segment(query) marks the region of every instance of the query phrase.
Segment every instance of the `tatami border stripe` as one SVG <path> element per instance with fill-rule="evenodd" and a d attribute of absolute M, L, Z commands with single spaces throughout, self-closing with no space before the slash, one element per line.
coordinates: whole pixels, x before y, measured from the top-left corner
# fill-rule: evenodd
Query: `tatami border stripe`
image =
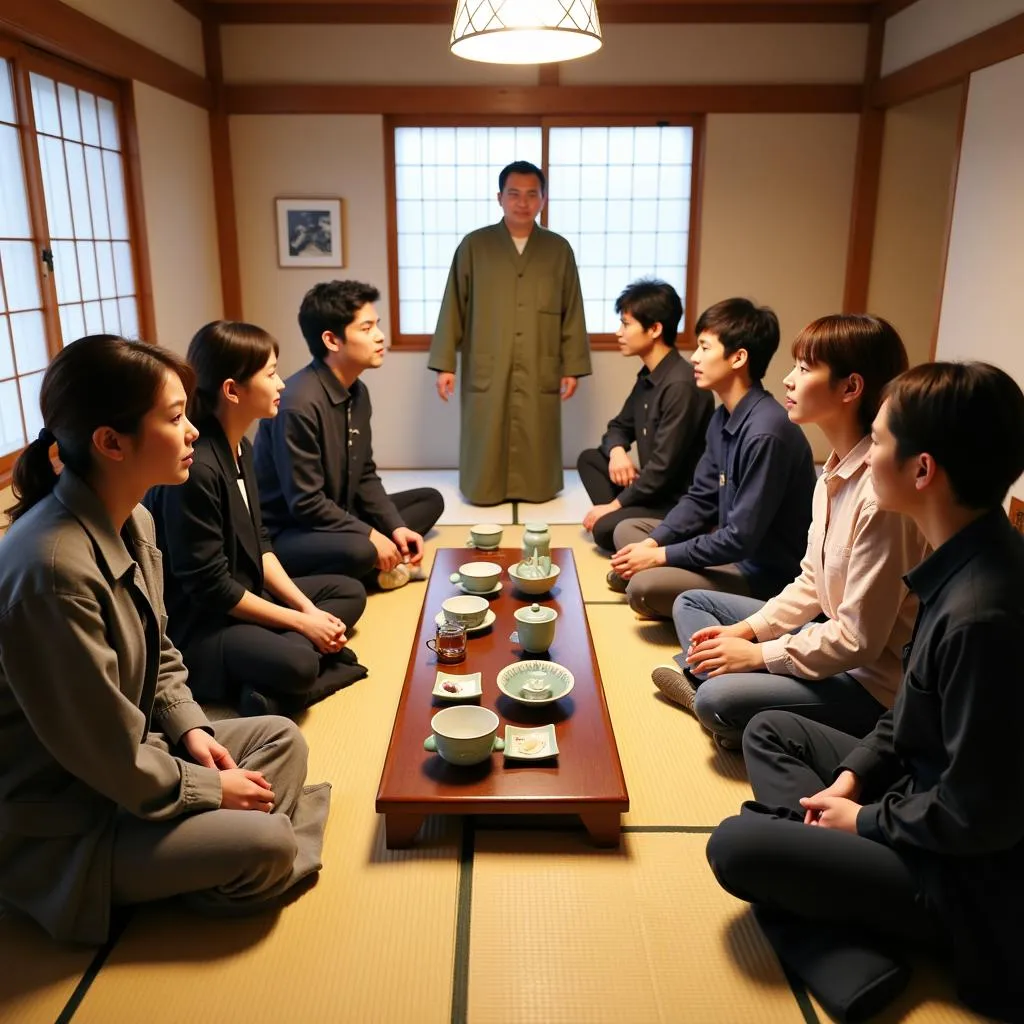
<path fill-rule="evenodd" d="M 710 834 L 716 830 L 717 826 L 687 825 L 623 825 L 619 830 L 623 833 L 672 833 L 695 834 Z"/>
<path fill-rule="evenodd" d="M 819 1018 L 802 982 L 789 972 L 784 965 L 780 965 L 793 995 L 802 1013 L 805 1024 L 820 1024 Z"/>
<path fill-rule="evenodd" d="M 125 930 L 132 916 L 132 910 L 122 909 L 111 923 L 110 934 L 107 941 L 99 948 L 61 1012 L 55 1020 L 55 1024 L 69 1024 L 94 981 Z"/>
<path fill-rule="evenodd" d="M 459 879 L 457 896 L 455 941 L 451 1009 L 451 1024 L 466 1024 L 468 1013 L 468 1001 L 473 871 L 475 844 L 475 830 L 472 817 L 468 815 L 463 818 Z"/>

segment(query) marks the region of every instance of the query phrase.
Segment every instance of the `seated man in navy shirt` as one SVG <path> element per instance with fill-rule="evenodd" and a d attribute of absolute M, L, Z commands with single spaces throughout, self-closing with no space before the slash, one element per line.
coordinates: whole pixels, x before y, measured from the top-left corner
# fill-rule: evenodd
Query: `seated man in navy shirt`
<path fill-rule="evenodd" d="M 627 519 L 616 526 L 609 586 L 626 593 L 632 609 L 647 618 L 670 618 L 675 596 L 689 589 L 718 590 L 767 600 L 798 575 L 810 521 L 815 474 L 810 447 L 801 429 L 790 421 L 785 409 L 760 384 L 779 343 L 779 325 L 774 311 L 738 297 L 716 303 L 702 313 L 696 324 L 698 346 L 691 359 L 698 387 L 715 393 L 722 402 L 712 416 L 706 435 L 706 446 L 689 489 L 662 521 L 652 518 Z"/>
<path fill-rule="evenodd" d="M 912 368 L 893 381 L 872 430 L 870 469 L 879 507 L 909 516 L 934 550 L 905 580 L 921 602 L 911 642 L 904 648 L 904 678 L 894 706 L 862 740 L 788 711 L 764 711 L 747 725 L 742 746 L 755 799 L 719 826 L 708 844 L 707 857 L 722 887 L 751 904 L 780 959 L 838 1020 L 855 1021 L 874 1015 L 901 990 L 909 969 L 893 950 L 920 949 L 950 962 L 960 998 L 979 1013 L 1009 1021 L 1024 1021 L 1024 987 L 1019 966 L 1020 930 L 1024 914 L 1024 750 L 1019 737 L 1024 714 L 1024 593 L 1024 539 L 1014 531 L 1000 504 L 1024 469 L 1024 392 L 1004 371 L 982 363 L 933 363 Z"/>
<path fill-rule="evenodd" d="M 643 365 L 620 413 L 610 421 L 599 448 L 582 451 L 577 466 L 581 479 L 594 505 L 584 516 L 583 527 L 592 532 L 596 545 L 610 552 L 615 550 L 612 531 L 624 519 L 650 517 L 661 519 L 688 489 L 705 443 L 705 434 L 714 406 L 710 393 L 697 389 L 692 367 L 675 347 L 678 327 L 684 310 L 674 287 L 657 279 L 641 279 L 628 286 L 616 300 L 615 309 L 621 318 L 617 338 L 622 355 L 639 357 Z M 631 459 L 628 451 L 636 443 L 639 469 Z"/>

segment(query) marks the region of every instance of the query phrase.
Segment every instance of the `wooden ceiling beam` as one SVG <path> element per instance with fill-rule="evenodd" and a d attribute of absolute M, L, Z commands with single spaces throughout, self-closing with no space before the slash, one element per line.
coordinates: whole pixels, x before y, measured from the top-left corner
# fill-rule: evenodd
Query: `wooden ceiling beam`
<path fill-rule="evenodd" d="M 835 3 L 820 2 L 794 3 L 781 2 L 693 3 L 673 3 L 646 2 L 610 4 L 605 0 L 599 11 L 604 24 L 720 23 L 771 23 L 868 23 L 874 4 L 868 1 Z M 204 8 L 212 19 L 222 24 L 450 24 L 454 8 L 451 2 L 346 2 L 320 3 L 303 0 L 299 2 L 219 2 L 208 0 Z"/>

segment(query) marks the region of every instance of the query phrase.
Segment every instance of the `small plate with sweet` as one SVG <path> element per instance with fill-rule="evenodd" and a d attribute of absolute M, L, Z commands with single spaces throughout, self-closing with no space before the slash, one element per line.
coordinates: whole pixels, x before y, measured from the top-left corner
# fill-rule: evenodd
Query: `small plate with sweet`
<path fill-rule="evenodd" d="M 482 677 L 480 672 L 457 674 L 438 671 L 431 695 L 443 701 L 457 701 L 473 699 L 482 696 Z"/>
<path fill-rule="evenodd" d="M 528 727 L 505 726 L 505 757 L 509 759 L 530 760 L 539 760 L 557 756 L 559 752 L 556 737 L 554 724 L 549 724 L 544 726 Z"/>

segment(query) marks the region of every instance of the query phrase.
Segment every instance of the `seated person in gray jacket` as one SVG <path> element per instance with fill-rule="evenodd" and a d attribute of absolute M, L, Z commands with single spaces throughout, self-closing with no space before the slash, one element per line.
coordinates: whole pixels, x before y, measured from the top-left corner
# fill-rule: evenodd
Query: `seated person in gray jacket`
<path fill-rule="evenodd" d="M 388 495 L 378 475 L 372 453 L 370 395 L 359 375 L 383 364 L 385 341 L 374 305 L 380 294 L 373 286 L 353 281 L 334 281 L 317 284 L 304 297 L 297 320 L 313 359 L 311 363 L 288 378 L 277 417 L 262 421 L 255 440 L 255 465 L 264 522 L 271 535 L 275 552 L 291 576 L 340 573 L 390 589 L 406 584 L 422 562 L 425 535 L 443 512 L 443 498 L 434 488 L 419 488 Z"/>
<path fill-rule="evenodd" d="M 54 358 L 43 379 L 40 402 L 44 427 L 15 463 L 13 525 L 0 544 L 0 901 L 30 916 L 58 940 L 98 944 L 108 940 L 113 907 L 180 897 L 200 912 L 237 914 L 272 907 L 299 881 L 319 870 L 330 786 L 305 787 L 307 746 L 296 725 L 272 716 L 210 722 L 192 696 L 181 657 L 164 633 L 163 575 L 150 512 L 137 503 L 151 486 L 186 481 L 196 432 L 184 413 L 189 366 L 156 346 L 100 334 L 71 343 Z M 58 479 L 49 457 L 54 443 L 64 468 Z"/>
<path fill-rule="evenodd" d="M 592 532 L 596 544 L 605 551 L 614 552 L 613 530 L 624 519 L 646 517 L 663 518 L 690 486 L 695 467 L 703 451 L 707 427 L 715 405 L 709 392 L 698 390 L 692 367 L 675 347 L 678 327 L 684 310 L 674 287 L 657 279 L 641 279 L 628 286 L 616 300 L 615 309 L 621 318 L 617 336 L 622 355 L 638 357 L 643 365 L 620 413 L 610 421 L 599 448 L 582 451 L 577 464 L 580 477 L 594 505 L 584 516 L 583 527 Z M 636 444 L 639 469 L 630 457 L 629 449 Z"/>

